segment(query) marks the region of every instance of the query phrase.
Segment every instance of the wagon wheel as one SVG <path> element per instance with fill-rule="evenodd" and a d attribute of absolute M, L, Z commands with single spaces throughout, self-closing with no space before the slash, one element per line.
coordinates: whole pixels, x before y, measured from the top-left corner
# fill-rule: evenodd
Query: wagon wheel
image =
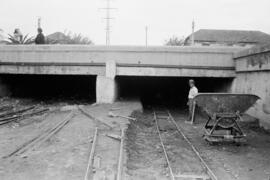
<path fill-rule="evenodd" d="M 218 126 L 219 126 L 223 129 L 233 129 L 231 128 L 235 127 L 235 119 L 233 118 L 223 118 L 219 121 Z"/>

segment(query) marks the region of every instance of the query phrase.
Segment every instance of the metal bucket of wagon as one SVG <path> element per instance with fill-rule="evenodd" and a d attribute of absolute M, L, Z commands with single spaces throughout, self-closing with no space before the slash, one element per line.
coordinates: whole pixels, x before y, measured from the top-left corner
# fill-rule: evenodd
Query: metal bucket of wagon
<path fill-rule="evenodd" d="M 204 139 L 211 143 L 228 141 L 231 142 L 235 142 L 239 143 L 245 141 L 245 135 L 238 124 L 238 122 L 241 118 L 241 114 L 248 110 L 252 106 L 254 105 L 259 98 L 258 96 L 250 94 L 242 94 L 220 93 L 200 93 L 193 98 L 196 103 L 208 117 L 208 119 L 204 127 L 205 128 Z"/>

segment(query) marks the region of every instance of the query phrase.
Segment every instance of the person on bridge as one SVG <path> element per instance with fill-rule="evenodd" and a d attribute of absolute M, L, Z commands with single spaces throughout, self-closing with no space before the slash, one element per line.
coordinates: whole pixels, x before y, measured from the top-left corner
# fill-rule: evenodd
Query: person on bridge
<path fill-rule="evenodd" d="M 16 28 L 14 31 L 14 39 L 19 42 L 21 42 L 23 38 L 23 34 L 21 32 L 19 28 Z"/>
<path fill-rule="evenodd" d="M 36 29 L 38 30 L 38 34 L 35 39 L 35 44 L 45 44 L 45 37 L 42 32 L 42 29 L 40 28 Z"/>
<path fill-rule="evenodd" d="M 190 88 L 188 96 L 188 101 L 187 105 L 189 106 L 189 113 L 188 120 L 186 122 L 191 124 L 193 123 L 194 117 L 191 117 L 195 115 L 194 110 L 195 110 L 194 97 L 198 94 L 198 90 L 195 85 L 195 81 L 192 79 L 191 80 L 190 78 L 189 83 Z"/>

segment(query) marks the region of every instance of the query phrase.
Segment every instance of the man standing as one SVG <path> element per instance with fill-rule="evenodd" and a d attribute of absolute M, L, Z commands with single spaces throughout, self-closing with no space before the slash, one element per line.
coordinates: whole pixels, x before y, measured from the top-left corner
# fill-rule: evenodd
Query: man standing
<path fill-rule="evenodd" d="M 42 32 L 42 29 L 40 28 L 38 28 L 38 34 L 35 39 L 35 43 L 38 44 L 45 44 L 45 38 Z"/>
<path fill-rule="evenodd" d="M 198 94 L 198 90 L 195 86 L 195 82 L 192 78 L 191 80 L 190 78 L 189 83 L 190 88 L 188 96 L 188 101 L 187 105 L 189 106 L 189 116 L 187 121 L 185 122 L 192 123 L 192 119 L 193 109 L 195 108 L 194 106 L 194 102 L 193 98 Z"/>
<path fill-rule="evenodd" d="M 21 32 L 19 28 L 16 28 L 14 31 L 14 38 L 17 42 L 18 40 L 19 45 L 21 43 L 23 38 L 23 34 Z"/>

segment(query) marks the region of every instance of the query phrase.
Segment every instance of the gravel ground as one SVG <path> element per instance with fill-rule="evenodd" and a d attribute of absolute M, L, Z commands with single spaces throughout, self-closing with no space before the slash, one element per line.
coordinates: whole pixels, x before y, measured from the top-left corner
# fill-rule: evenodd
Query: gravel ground
<path fill-rule="evenodd" d="M 256 179 L 261 180 L 269 180 L 270 176 L 270 133 L 260 128 L 258 122 L 253 118 L 247 115 L 243 116 L 244 122 L 239 123 L 242 129 L 247 136 L 247 143 L 237 146 L 234 144 L 226 144 L 210 145 L 202 139 L 203 131 L 203 127 L 206 121 L 204 117 L 198 115 L 195 126 L 190 125 L 183 122 L 187 117 L 186 112 L 177 110 L 172 110 L 172 114 L 177 122 L 182 128 L 184 132 L 189 139 L 193 144 L 199 151 L 210 167 L 215 173 L 219 179 L 224 180 L 233 179 L 240 180 L 252 180 Z"/>
<path fill-rule="evenodd" d="M 6 180 L 21 179 L 34 180 L 39 179 L 43 180 L 50 179 L 83 179 L 91 145 L 90 141 L 93 135 L 95 126 L 102 128 L 105 126 L 98 125 L 77 110 L 77 115 L 60 131 L 49 140 L 33 151 L 29 152 L 26 157 L 21 157 L 1 159 L 0 164 L 0 179 Z M 177 109 L 171 109 L 172 115 L 190 140 L 199 151 L 210 167 L 221 180 L 225 179 L 254 180 L 252 179 L 265 180 L 269 180 L 270 174 L 270 133 L 258 127 L 258 123 L 247 116 L 243 118 L 247 121 L 240 124 L 247 136 L 247 143 L 241 146 L 236 146 L 233 144 L 221 144 L 212 146 L 205 142 L 202 137 L 205 120 L 202 116 L 198 117 L 195 125 L 185 124 L 186 112 Z M 95 117 L 109 124 L 114 127 L 114 131 L 104 133 L 115 133 L 115 131 L 128 126 L 126 135 L 123 179 L 132 180 L 153 180 L 157 179 L 164 180 L 169 179 L 169 174 L 163 152 L 153 120 L 153 114 L 147 110 L 143 113 L 138 111 L 134 112 L 132 116 L 136 117 L 138 121 L 133 121 L 128 125 L 129 122 L 123 118 L 116 118 L 108 117 L 108 113 L 112 107 L 115 114 L 119 114 L 129 116 L 135 109 L 141 109 L 140 103 L 123 102 L 119 102 L 111 105 L 83 105 L 86 111 L 90 113 Z M 66 106 L 66 104 L 56 104 L 52 105 L 46 104 L 46 107 L 51 107 L 52 112 L 39 116 L 31 117 L 17 123 L 13 123 L 6 125 L 0 127 L 0 156 L 2 157 L 11 152 L 19 146 L 39 134 L 41 130 L 54 124 L 62 120 L 74 106 Z M 181 167 L 179 171 L 185 169 L 187 173 L 190 168 L 200 170 L 191 155 L 185 156 L 191 151 L 183 144 L 179 143 L 180 136 L 172 136 L 172 128 L 165 123 L 163 127 L 169 131 L 163 133 L 163 138 L 168 138 L 167 144 L 171 151 L 170 157 L 177 156 L 172 160 L 174 168 Z M 118 154 L 118 150 L 119 142 L 104 136 L 99 144 L 102 154 L 97 154 L 107 161 L 101 159 L 101 169 L 116 169 L 116 161 Z M 188 163 L 177 163 L 183 160 Z"/>
<path fill-rule="evenodd" d="M 76 109 L 77 105 L 55 104 L 46 104 L 46 106 L 54 110 L 43 116 L 39 116 L 27 119 L 19 123 L 15 126 L 11 124 L 0 127 L 0 132 L 1 136 L 0 143 L 0 158 L 12 152 L 18 147 L 31 139 L 41 133 L 44 128 L 50 127 L 63 120 L 70 110 L 75 108 L 75 115 L 58 133 L 54 135 L 47 141 L 37 148 L 26 153 L 26 156 L 20 156 L 3 159 L 3 157 L 0 162 L 0 179 L 7 180 L 45 180 L 49 179 L 60 180 L 80 180 L 84 178 L 91 146 L 91 142 L 94 132 L 96 126 L 102 130 L 101 134 L 109 133 L 119 135 L 120 128 L 126 127 L 128 122 L 126 119 L 115 117 L 111 118 L 107 116 L 110 108 L 121 109 L 113 112 L 128 116 L 135 110 L 141 109 L 140 102 L 119 102 L 109 105 L 79 105 L 94 117 L 111 124 L 114 128 L 111 130 L 106 129 L 99 122 L 98 124 L 86 116 Z M 98 142 L 98 150 L 95 157 L 101 157 L 100 170 L 103 171 L 116 170 L 119 154 L 120 142 L 102 135 Z"/>
<path fill-rule="evenodd" d="M 242 118 L 246 121 L 240 123 L 240 125 L 247 136 L 247 143 L 238 146 L 228 143 L 224 144 L 210 145 L 202 138 L 203 132 L 203 126 L 206 121 L 204 117 L 199 114 L 195 125 L 190 125 L 183 122 L 187 119 L 187 112 L 175 109 L 171 109 L 171 112 L 177 123 L 182 127 L 184 132 L 189 139 L 198 150 L 208 165 L 219 179 L 223 180 L 252 180 L 256 179 L 265 180 L 269 180 L 270 174 L 270 136 L 269 132 L 265 131 L 258 126 L 258 122 L 251 117 L 246 115 Z M 137 180 L 142 179 L 148 180 L 163 179 L 168 179 L 169 175 L 163 153 L 154 124 L 152 112 L 147 110 L 143 113 L 134 113 L 133 116 L 137 118 L 137 121 L 130 124 L 127 133 L 127 141 L 126 145 L 127 157 L 127 179 Z M 166 143 L 166 147 L 169 147 L 169 158 L 171 157 L 172 166 L 176 173 L 186 173 L 193 172 L 202 173 L 198 161 L 194 160 L 194 155 L 188 146 L 181 142 L 182 137 L 171 133 L 172 128 L 163 122 L 163 128 L 162 137 L 165 138 Z"/>
<path fill-rule="evenodd" d="M 167 166 L 164 156 L 162 148 L 156 129 L 154 125 L 153 116 L 149 110 L 144 113 L 137 112 L 133 113 L 133 117 L 137 118 L 137 122 L 130 122 L 127 132 L 127 141 L 126 145 L 127 159 L 127 179 L 132 180 L 142 180 L 140 179 L 149 180 L 162 180 L 169 179 L 169 173 L 166 168 Z"/>

